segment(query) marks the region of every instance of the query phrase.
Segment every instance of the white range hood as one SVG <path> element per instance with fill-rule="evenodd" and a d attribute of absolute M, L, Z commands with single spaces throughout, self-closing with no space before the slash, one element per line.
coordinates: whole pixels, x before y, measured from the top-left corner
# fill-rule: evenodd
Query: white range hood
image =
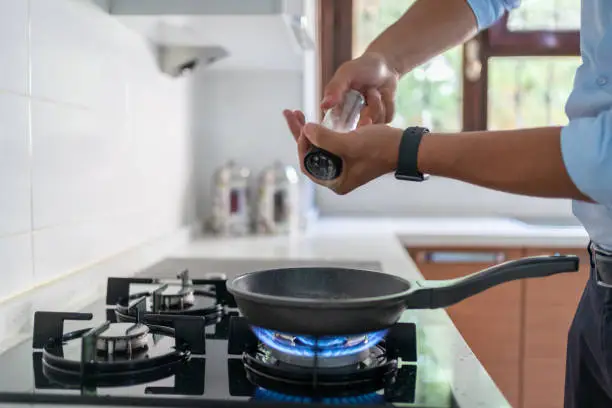
<path fill-rule="evenodd" d="M 313 28 L 308 26 L 314 22 L 305 20 L 304 12 L 305 0 L 95 0 L 105 8 L 110 14 L 129 27 L 139 32 L 165 51 L 166 55 L 173 55 L 173 47 L 177 47 L 174 53 L 196 52 L 198 48 L 202 55 L 212 55 L 208 63 L 215 62 L 208 69 L 243 68 L 254 69 L 288 69 L 303 70 L 303 53 L 314 49 L 314 43 L 311 35 Z"/>

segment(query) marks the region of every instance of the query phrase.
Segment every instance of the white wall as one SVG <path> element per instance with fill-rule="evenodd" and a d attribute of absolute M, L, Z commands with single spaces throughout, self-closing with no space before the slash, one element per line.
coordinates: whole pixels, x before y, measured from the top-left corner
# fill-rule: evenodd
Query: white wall
<path fill-rule="evenodd" d="M 2 276 L 0 299 L 89 266 L 174 231 L 192 220 L 189 196 L 191 145 L 189 136 L 190 113 L 187 81 L 168 78 L 159 73 L 146 43 L 142 39 L 85 0 L 0 0 L 0 272 Z"/>
<path fill-rule="evenodd" d="M 299 109 L 303 106 L 302 93 L 302 73 L 294 70 L 239 70 L 227 71 L 203 70 L 197 72 L 194 78 L 192 106 L 194 119 L 193 130 L 194 136 L 198 192 L 198 214 L 200 218 L 208 217 L 211 206 L 211 181 L 215 170 L 230 159 L 250 168 L 254 177 L 265 167 L 277 160 L 289 165 L 298 166 L 297 155 L 294 141 L 286 126 L 282 113 L 282 109 Z"/>
<path fill-rule="evenodd" d="M 198 218 L 205 219 L 210 215 L 211 201 L 211 182 L 214 171 L 228 159 L 232 159 L 251 168 L 255 187 L 259 172 L 276 160 L 299 168 L 295 144 L 282 115 L 283 109 L 302 109 L 309 120 L 315 120 L 317 116 L 318 53 L 314 49 L 296 54 L 291 51 L 289 30 L 278 30 L 284 37 L 275 39 L 275 43 L 258 43 L 259 47 L 248 51 L 241 49 L 246 45 L 252 45 L 247 39 L 271 29 L 260 25 L 246 24 L 242 17 L 230 17 L 225 25 L 236 25 L 233 38 L 224 37 L 222 41 L 225 46 L 236 51 L 240 56 L 233 55 L 231 51 L 229 58 L 212 65 L 209 69 L 197 71 L 193 83 L 192 96 L 194 148 L 195 165 L 198 189 L 197 210 Z M 306 29 L 314 42 L 318 42 L 316 23 L 318 9 L 314 0 L 307 0 L 302 3 L 306 21 Z M 303 216 L 313 217 L 314 184 L 302 175 L 302 194 Z M 273 17 L 275 24 L 285 24 L 277 17 Z"/>

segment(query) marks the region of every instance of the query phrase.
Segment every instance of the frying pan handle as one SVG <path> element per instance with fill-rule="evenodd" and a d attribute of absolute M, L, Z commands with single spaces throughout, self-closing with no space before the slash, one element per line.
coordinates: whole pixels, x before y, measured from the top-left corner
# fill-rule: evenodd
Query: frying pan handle
<path fill-rule="evenodd" d="M 579 257 L 572 255 L 555 255 L 553 256 L 534 256 L 505 262 L 466 276 L 449 280 L 427 281 L 419 281 L 415 283 L 419 286 L 406 299 L 406 308 L 442 308 L 447 307 L 502 283 L 525 278 L 545 277 L 550 275 L 567 272 L 577 272 L 579 268 Z"/>

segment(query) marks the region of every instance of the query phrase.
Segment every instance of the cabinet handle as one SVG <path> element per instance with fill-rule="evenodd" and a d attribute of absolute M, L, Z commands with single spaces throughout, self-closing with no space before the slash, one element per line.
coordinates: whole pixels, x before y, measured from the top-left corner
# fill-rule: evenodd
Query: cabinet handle
<path fill-rule="evenodd" d="M 420 263 L 447 263 L 451 264 L 462 263 L 474 263 L 495 264 L 505 262 L 507 258 L 505 253 L 497 251 L 493 252 L 481 251 L 418 251 L 416 261 Z"/>

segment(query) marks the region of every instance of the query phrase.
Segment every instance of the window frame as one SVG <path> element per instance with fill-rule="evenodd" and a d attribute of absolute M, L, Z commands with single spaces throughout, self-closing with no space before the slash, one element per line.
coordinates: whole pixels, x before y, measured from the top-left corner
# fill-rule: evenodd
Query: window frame
<path fill-rule="evenodd" d="M 508 14 L 506 13 L 497 23 L 473 37 L 463 47 L 463 65 L 462 80 L 463 92 L 462 115 L 462 127 L 464 131 L 486 130 L 488 121 L 488 60 L 496 57 L 533 57 L 580 56 L 580 34 L 578 30 L 556 31 L 541 30 L 523 31 L 512 31 L 508 29 Z M 353 0 L 319 0 L 320 68 L 321 92 L 339 66 L 344 62 L 352 59 L 353 21 Z M 470 67 L 476 67 L 473 75 L 468 75 Z"/>

